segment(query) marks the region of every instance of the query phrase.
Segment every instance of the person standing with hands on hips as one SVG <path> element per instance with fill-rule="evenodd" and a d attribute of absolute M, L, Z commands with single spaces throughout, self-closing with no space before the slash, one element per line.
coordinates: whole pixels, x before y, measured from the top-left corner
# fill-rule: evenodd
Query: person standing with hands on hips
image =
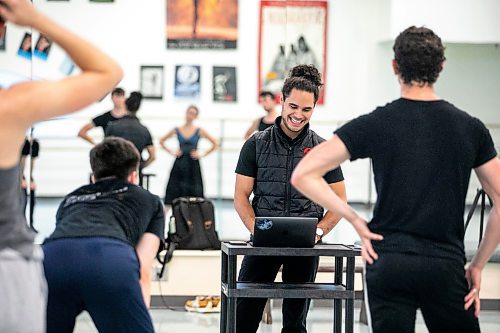
<path fill-rule="evenodd" d="M 41 249 L 33 244 L 34 234 L 28 228 L 21 204 L 21 187 L 20 152 L 25 140 L 25 133 L 34 123 L 43 121 L 79 110 L 100 99 L 122 79 L 122 71 L 117 63 L 93 45 L 59 25 L 35 9 L 29 0 L 0 0 L 0 31 L 6 22 L 34 28 L 61 47 L 81 70 L 80 74 L 57 81 L 33 81 L 16 84 L 6 89 L 0 89 L 0 156 L 0 294 L 2 299 L 0 303 L 0 332 L 19 333 L 38 333 L 45 332 L 45 321 L 47 289 L 43 271 Z"/>
<path fill-rule="evenodd" d="M 253 234 L 255 221 L 255 217 L 271 217 L 282 216 L 318 218 L 317 241 L 330 232 L 340 219 L 339 215 L 331 211 L 323 215 L 324 209 L 303 196 L 291 186 L 289 179 L 294 168 L 311 149 L 325 140 L 309 128 L 309 123 L 319 96 L 319 90 L 322 84 L 320 73 L 313 65 L 298 65 L 292 69 L 282 88 L 282 107 L 281 116 L 276 119 L 274 125 L 253 135 L 242 147 L 236 169 L 236 182 L 234 198 L 235 209 L 249 232 Z M 283 266 L 282 281 L 290 283 L 314 282 L 318 266 L 318 257 L 274 257 L 244 256 L 238 280 L 244 282 L 273 282 L 281 266 Z M 237 305 L 236 329 L 238 333 L 256 332 L 266 303 L 266 298 L 239 298 Z M 306 333 L 306 319 L 310 301 L 306 299 L 283 299 L 283 333 Z M 330 172 L 324 177 L 328 190 L 335 193 L 346 201 L 342 170 L 339 168 Z M 249 198 L 253 191 L 254 197 L 251 204 Z"/>
<path fill-rule="evenodd" d="M 366 288 L 369 320 L 374 332 L 414 332 L 417 307 L 421 309 L 426 325 L 430 332 L 480 332 L 478 320 L 479 308 L 480 271 L 500 240 L 500 166 L 490 133 L 480 120 L 469 115 L 438 96 L 433 88 L 445 62 L 444 49 L 441 40 L 431 29 L 411 27 L 402 32 L 395 40 L 392 67 L 400 85 L 401 97 L 368 114 L 358 117 L 337 130 L 333 138 L 315 148 L 299 163 L 292 176 L 292 184 L 308 198 L 340 214 L 354 226 L 362 241 L 362 254 L 366 262 Z M 372 220 L 369 224 L 331 191 L 322 179 L 322 175 L 348 159 L 355 160 L 361 158 L 372 158 L 377 200 Z M 472 168 L 494 203 L 485 237 L 476 257 L 465 273 L 464 232 L 464 206 Z"/>

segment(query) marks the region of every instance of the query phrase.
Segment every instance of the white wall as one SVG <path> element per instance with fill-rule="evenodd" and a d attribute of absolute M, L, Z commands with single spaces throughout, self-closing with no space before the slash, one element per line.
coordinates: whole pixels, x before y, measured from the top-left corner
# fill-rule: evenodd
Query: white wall
<path fill-rule="evenodd" d="M 224 153 L 214 154 L 202 161 L 207 196 L 212 197 L 221 194 L 227 198 L 232 197 L 234 182 L 234 169 L 244 132 L 251 120 L 261 115 L 262 111 L 256 102 L 259 5 L 258 0 L 240 0 L 238 49 L 234 50 L 165 50 L 165 0 L 134 1 L 118 0 L 111 4 L 91 3 L 87 0 L 72 0 L 68 2 L 48 2 L 44 0 L 34 0 L 35 5 L 53 18 L 97 44 L 118 60 L 125 70 L 125 77 L 121 85 L 128 91 L 139 89 L 139 65 L 165 65 L 165 95 L 162 101 L 145 100 L 139 115 L 157 138 L 174 126 L 181 124 L 186 106 L 194 102 L 201 107 L 200 124 L 215 135 L 224 138 Z M 441 10 L 432 12 L 430 0 L 423 6 L 412 5 L 410 1 L 384 0 L 331 0 L 329 5 L 327 90 L 325 106 L 317 106 L 311 127 L 327 138 L 338 125 L 398 97 L 399 90 L 390 68 L 392 42 L 388 36 L 394 36 L 395 28 L 425 24 L 439 33 L 444 32 L 444 40 L 469 42 L 465 44 L 447 43 L 447 63 L 437 88 L 439 94 L 470 113 L 478 116 L 489 124 L 498 146 L 500 141 L 500 49 L 494 44 L 469 44 L 484 41 L 499 41 L 500 28 L 490 33 L 499 11 L 484 10 L 485 5 L 497 7 L 500 1 L 446 0 L 431 1 Z M 90 146 L 74 137 L 79 128 L 93 116 L 110 108 L 110 100 L 106 99 L 70 117 L 42 125 L 37 130 L 42 146 L 36 172 L 40 195 L 63 195 L 87 180 L 89 171 L 87 156 Z M 0 74 L 8 72 L 29 76 L 32 70 L 34 75 L 46 78 L 62 77 L 57 68 L 64 57 L 61 50 L 53 49 L 48 62 L 35 61 L 32 68 L 29 62 L 14 55 L 25 29 L 16 29 L 9 26 L 7 52 L 0 52 Z M 202 66 L 202 93 L 198 100 L 178 100 L 173 97 L 173 72 L 176 64 L 197 64 Z M 212 66 L 225 65 L 237 67 L 238 85 L 238 102 L 234 104 L 212 103 Z M 368 161 L 357 161 L 344 167 L 349 198 L 353 201 L 365 201 L 368 196 Z M 157 161 L 147 170 L 157 174 L 152 187 L 152 192 L 162 195 L 173 159 L 160 150 Z M 473 29 L 461 21 L 449 20 L 448 14 L 464 13 L 474 13 Z M 224 181 L 217 182 L 221 174 Z M 449 11 L 442 10 L 444 5 Z"/>

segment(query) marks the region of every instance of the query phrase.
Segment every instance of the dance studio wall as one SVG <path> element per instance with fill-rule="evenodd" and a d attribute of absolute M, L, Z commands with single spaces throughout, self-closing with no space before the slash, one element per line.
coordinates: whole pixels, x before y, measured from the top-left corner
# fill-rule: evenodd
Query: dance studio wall
<path fill-rule="evenodd" d="M 119 61 L 126 73 L 121 85 L 129 92 L 140 88 L 140 65 L 163 65 L 165 84 L 163 100 L 145 100 L 139 115 L 156 139 L 174 126 L 182 123 L 186 106 L 192 103 L 199 105 L 201 112 L 199 124 L 216 136 L 224 139 L 223 155 L 213 154 L 202 161 L 207 196 L 231 198 L 234 187 L 234 171 L 239 149 L 243 143 L 242 135 L 252 120 L 264 114 L 257 103 L 257 68 L 259 16 L 259 0 L 239 0 L 239 36 L 237 50 L 167 50 L 165 46 L 165 0 L 136 1 L 118 0 L 112 3 L 93 3 L 86 0 L 73 0 L 60 2 L 33 0 L 37 7 L 66 26 L 97 44 Z M 499 123 L 500 50 L 496 44 L 500 42 L 500 29 L 496 15 L 500 10 L 500 1 L 446 0 L 410 2 L 402 0 L 333 0 L 329 2 L 328 25 L 328 65 L 325 104 L 316 108 L 311 127 L 327 138 L 338 125 L 398 97 L 398 86 L 390 66 L 393 38 L 404 26 L 425 24 L 443 36 L 446 43 L 448 60 L 437 88 L 439 93 L 459 107 L 498 127 L 491 131 L 500 143 Z M 67 118 L 42 124 L 34 132 L 41 140 L 42 148 L 36 171 L 39 196 L 61 196 L 88 180 L 89 167 L 87 162 L 89 145 L 75 137 L 78 129 L 93 116 L 111 108 L 110 100 L 107 96 L 103 101 Z M 9 27 L 6 52 L 0 51 L 0 73 L 13 73 L 40 78 L 52 78 L 63 77 L 57 68 L 65 56 L 58 48 L 53 49 L 47 63 L 36 59 L 32 64 L 14 54 L 24 30 Z M 213 103 L 212 98 L 212 66 L 233 66 L 237 68 L 238 84 L 238 103 Z M 174 67 L 179 64 L 201 65 L 201 97 L 196 100 L 182 100 L 174 98 Z M 350 201 L 366 201 L 368 197 L 369 174 L 367 160 L 346 164 L 344 170 Z M 172 160 L 165 152 L 159 150 L 158 158 L 147 171 L 157 174 L 151 188 L 154 193 L 162 195 Z M 478 185 L 473 182 L 472 191 Z"/>

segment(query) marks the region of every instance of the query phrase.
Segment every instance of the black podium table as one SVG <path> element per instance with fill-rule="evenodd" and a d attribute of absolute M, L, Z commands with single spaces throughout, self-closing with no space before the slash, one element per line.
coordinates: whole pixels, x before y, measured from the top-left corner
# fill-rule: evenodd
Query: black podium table
<path fill-rule="evenodd" d="M 353 333 L 355 291 L 354 291 L 355 257 L 361 255 L 361 249 L 350 245 L 330 244 L 317 245 L 313 248 L 273 248 L 253 247 L 249 245 L 235 245 L 223 242 L 221 247 L 222 251 L 221 262 L 221 308 L 220 333 L 232 333 L 236 331 L 236 299 L 241 297 L 276 298 L 295 298 L 334 299 L 333 314 L 333 332 L 338 333 L 342 332 L 342 301 L 345 300 L 345 333 Z M 237 259 L 239 255 L 264 256 L 322 256 L 335 257 L 333 281 L 329 283 L 306 283 L 300 284 L 274 283 L 252 283 L 240 282 L 236 281 L 237 265 Z M 346 258 L 346 281 L 343 283 L 344 258 Z"/>

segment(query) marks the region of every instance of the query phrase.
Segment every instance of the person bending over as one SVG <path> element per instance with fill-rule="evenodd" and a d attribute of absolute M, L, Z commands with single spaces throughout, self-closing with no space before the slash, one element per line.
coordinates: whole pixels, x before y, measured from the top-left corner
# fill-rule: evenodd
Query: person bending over
<path fill-rule="evenodd" d="M 46 283 L 43 275 L 42 254 L 40 248 L 33 245 L 34 233 L 29 230 L 21 204 L 21 182 L 20 153 L 24 143 L 26 131 L 35 123 L 43 121 L 79 110 L 98 100 L 122 79 L 122 71 L 118 64 L 94 46 L 56 23 L 35 9 L 29 0 L 0 0 L 0 32 L 4 29 L 5 22 L 32 28 L 45 35 L 61 47 L 81 70 L 80 74 L 57 81 L 33 81 L 16 84 L 6 89 L 0 89 L 0 257 L 0 332 L 19 333 L 39 333 L 45 331 L 46 291 Z"/>
<path fill-rule="evenodd" d="M 110 137 L 94 147 L 89 154 L 94 183 L 80 187 L 66 196 L 60 205 L 56 217 L 56 229 L 44 243 L 43 248 L 45 256 L 44 266 L 49 289 L 47 316 L 47 332 L 72 332 L 76 318 L 84 309 L 90 314 L 99 332 L 128 332 L 132 333 L 153 332 L 153 326 L 148 310 L 150 302 L 150 273 L 153 261 L 163 239 L 165 223 L 161 199 L 138 186 L 139 153 L 132 143 L 121 138 Z"/>
<path fill-rule="evenodd" d="M 478 332 L 480 270 L 500 239 L 500 165 L 489 131 L 480 120 L 469 115 L 437 95 L 433 87 L 445 62 L 444 49 L 441 40 L 431 29 L 411 27 L 402 32 L 395 40 L 392 66 L 400 85 L 401 97 L 370 113 L 353 120 L 337 130 L 334 137 L 311 151 L 297 167 L 292 177 L 292 183 L 309 198 L 340 214 L 353 224 L 363 243 L 362 253 L 367 262 L 365 288 L 373 332 L 414 332 L 416 311 L 419 307 L 429 332 Z M 372 158 L 377 195 L 377 200 L 372 220 L 369 224 L 328 189 L 321 175 L 348 159 L 355 160 L 361 158 Z M 486 237 L 478 261 L 465 272 L 464 233 L 464 206 L 472 168 L 474 169 L 484 189 L 492 198 L 494 207 L 491 213 Z"/>

